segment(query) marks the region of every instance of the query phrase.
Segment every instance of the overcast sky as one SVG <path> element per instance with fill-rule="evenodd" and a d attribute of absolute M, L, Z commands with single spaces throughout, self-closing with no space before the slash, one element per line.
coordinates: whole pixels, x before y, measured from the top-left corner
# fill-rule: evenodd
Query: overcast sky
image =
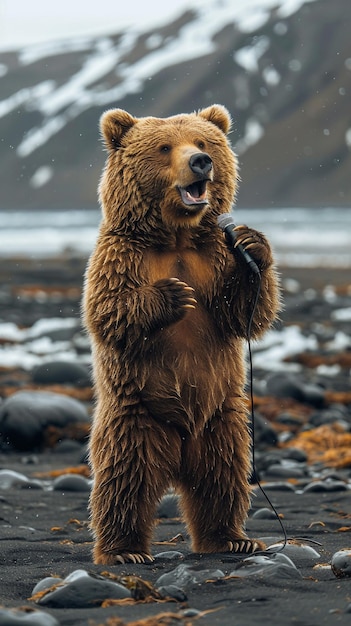
<path fill-rule="evenodd" d="M 2 50 L 34 43 L 39 43 L 54 39 L 87 34 L 112 33 L 127 25 L 140 24 L 144 25 L 161 23 L 165 18 L 177 15 L 192 4 L 192 0 L 175 0 L 171 3 L 167 0 L 53 0 L 0 0 L 0 46 Z"/>

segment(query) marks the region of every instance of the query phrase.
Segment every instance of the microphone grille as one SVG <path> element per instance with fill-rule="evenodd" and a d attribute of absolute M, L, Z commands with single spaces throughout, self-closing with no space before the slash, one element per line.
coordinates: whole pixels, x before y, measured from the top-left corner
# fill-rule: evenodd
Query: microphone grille
<path fill-rule="evenodd" d="M 219 215 L 217 218 L 217 222 L 220 228 L 223 230 L 229 226 L 235 226 L 233 219 L 230 213 L 226 213 Z"/>

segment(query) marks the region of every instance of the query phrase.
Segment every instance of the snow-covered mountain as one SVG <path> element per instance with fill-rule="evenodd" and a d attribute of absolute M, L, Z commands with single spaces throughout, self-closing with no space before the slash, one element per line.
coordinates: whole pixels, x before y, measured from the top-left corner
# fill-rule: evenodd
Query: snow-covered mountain
<path fill-rule="evenodd" d="M 242 180 L 238 200 L 240 206 L 351 206 L 351 0 L 249 0 L 245 3 L 232 0 L 205 0 L 171 23 L 152 29 L 134 28 L 108 36 L 77 38 L 0 53 L 0 209 L 96 208 L 96 188 L 105 157 L 99 140 L 98 119 L 103 110 L 117 105 L 137 115 L 165 116 L 181 112 L 189 112 L 216 102 L 226 105 L 235 119 L 231 139 L 240 159 Z"/>

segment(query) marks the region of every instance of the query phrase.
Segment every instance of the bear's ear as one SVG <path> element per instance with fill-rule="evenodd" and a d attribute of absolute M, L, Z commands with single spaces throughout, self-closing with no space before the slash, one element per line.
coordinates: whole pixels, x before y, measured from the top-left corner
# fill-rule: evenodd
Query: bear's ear
<path fill-rule="evenodd" d="M 100 130 L 106 146 L 108 150 L 115 151 L 120 147 L 122 137 L 138 120 L 127 112 L 121 109 L 110 109 L 103 114 L 100 119 Z"/>
<path fill-rule="evenodd" d="M 223 105 L 215 104 L 211 106 L 201 110 L 198 113 L 198 115 L 217 126 L 224 134 L 228 134 L 231 127 L 232 122 L 231 117 L 228 110 Z"/>

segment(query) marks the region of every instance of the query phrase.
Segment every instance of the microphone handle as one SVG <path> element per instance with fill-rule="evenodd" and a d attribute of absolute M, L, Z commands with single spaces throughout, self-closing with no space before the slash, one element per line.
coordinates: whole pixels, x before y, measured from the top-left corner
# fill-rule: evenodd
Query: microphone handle
<path fill-rule="evenodd" d="M 239 244 L 233 249 L 238 251 L 242 256 L 252 271 L 257 274 L 260 274 L 260 271 L 256 263 L 252 258 L 251 256 L 242 245 L 243 244 Z"/>
<path fill-rule="evenodd" d="M 242 244 L 234 245 L 236 240 L 236 235 L 234 232 L 235 225 L 233 222 L 230 226 L 226 226 L 224 230 L 226 234 L 228 242 L 233 246 L 233 251 L 238 251 L 249 267 L 252 272 L 260 276 L 260 271 L 256 263 L 251 256 L 246 250 Z"/>

